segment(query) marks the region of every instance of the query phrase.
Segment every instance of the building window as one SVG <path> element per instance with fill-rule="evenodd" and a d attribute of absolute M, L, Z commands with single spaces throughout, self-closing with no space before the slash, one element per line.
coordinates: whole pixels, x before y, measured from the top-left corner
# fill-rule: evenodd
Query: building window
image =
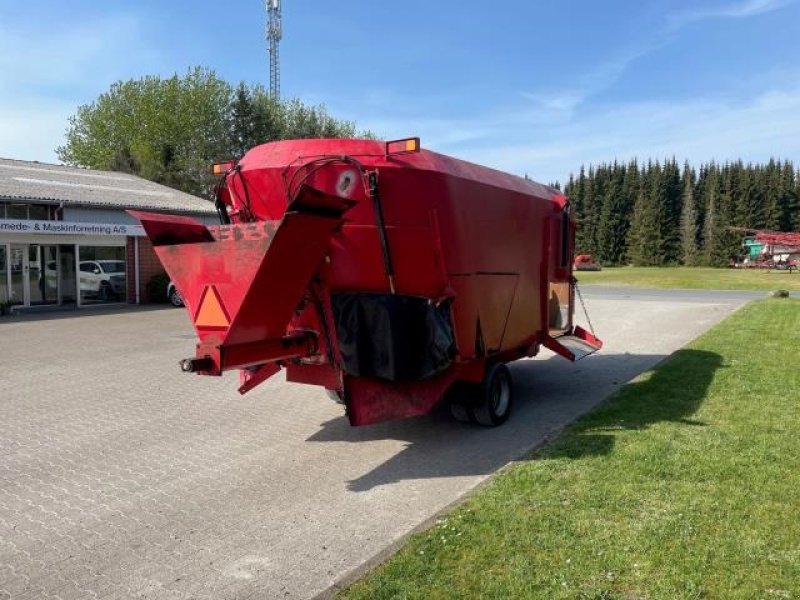
<path fill-rule="evenodd" d="M 5 203 L 0 203 L 0 219 L 29 220 L 38 220 L 42 221 L 51 220 L 59 220 L 58 207 L 56 205 L 42 204 Z"/>
<path fill-rule="evenodd" d="M 25 204 L 7 204 L 7 219 L 28 219 L 28 206 Z"/>
<path fill-rule="evenodd" d="M 126 252 L 125 247 L 79 246 L 79 278 L 80 300 L 81 305 L 126 301 Z"/>
<path fill-rule="evenodd" d="M 46 205 L 29 205 L 28 209 L 29 213 L 28 218 L 31 220 L 51 220 L 51 213 L 50 206 Z"/>

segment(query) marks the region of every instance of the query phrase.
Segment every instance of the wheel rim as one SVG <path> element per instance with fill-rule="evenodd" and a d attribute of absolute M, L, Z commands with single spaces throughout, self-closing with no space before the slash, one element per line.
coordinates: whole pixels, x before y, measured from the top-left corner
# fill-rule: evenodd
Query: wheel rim
<path fill-rule="evenodd" d="M 499 373 L 495 379 L 492 391 L 492 405 L 493 413 L 497 416 L 502 416 L 507 412 L 510 402 L 510 382 L 507 373 Z"/>

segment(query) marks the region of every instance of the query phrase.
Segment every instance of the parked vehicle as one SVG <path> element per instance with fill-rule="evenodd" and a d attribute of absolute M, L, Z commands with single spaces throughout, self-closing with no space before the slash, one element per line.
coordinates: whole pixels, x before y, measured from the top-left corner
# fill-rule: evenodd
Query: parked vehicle
<path fill-rule="evenodd" d="M 174 283 L 170 281 L 167 286 L 167 299 L 173 306 L 178 307 L 183 307 L 184 303 L 182 298 Z"/>
<path fill-rule="evenodd" d="M 195 356 L 181 361 L 183 371 L 212 375 L 239 369 L 243 394 L 284 368 L 288 381 L 324 386 L 344 404 L 352 426 L 425 414 L 447 395 L 455 417 L 488 426 L 503 424 L 512 409 L 512 380 L 506 362 L 537 354 L 543 346 L 572 361 L 599 350 L 603 342 L 573 323 L 574 296 L 573 259 L 574 222 L 567 199 L 557 191 L 534 182 L 419 148 L 419 138 L 389 142 L 357 140 L 302 140 L 274 142 L 253 148 L 237 163 L 214 165 L 221 177 L 215 200 L 223 226 L 210 228 L 193 218 L 130 211 L 141 221 L 167 273 L 178 286 L 199 338 Z"/>
<path fill-rule="evenodd" d="M 79 265 L 80 277 L 80 289 L 82 294 L 96 296 L 104 301 L 125 296 L 125 276 L 126 268 L 125 261 L 119 260 L 90 260 L 88 261 L 80 261 Z"/>

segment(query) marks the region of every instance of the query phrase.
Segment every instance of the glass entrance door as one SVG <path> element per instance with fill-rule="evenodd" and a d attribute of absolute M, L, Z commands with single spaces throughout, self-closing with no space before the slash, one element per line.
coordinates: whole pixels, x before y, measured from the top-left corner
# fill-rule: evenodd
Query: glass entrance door
<path fill-rule="evenodd" d="M 76 247 L 73 245 L 60 245 L 58 249 L 59 250 L 60 282 L 60 304 L 72 304 L 76 303 L 77 297 L 77 288 L 76 265 L 75 259 L 76 255 Z"/>
<path fill-rule="evenodd" d="M 10 288 L 10 301 L 19 304 L 28 305 L 29 301 L 26 284 L 27 278 L 27 245 L 14 245 L 10 245 L 9 258 Z"/>
<path fill-rule="evenodd" d="M 57 304 L 58 300 L 58 246 L 31 244 L 29 245 L 11 245 L 9 255 L 9 267 L 11 278 L 11 300 L 27 306 Z"/>
<path fill-rule="evenodd" d="M 44 245 L 30 244 L 28 248 L 28 278 L 30 305 L 37 305 L 58 304 L 58 251 L 56 245 Z"/>

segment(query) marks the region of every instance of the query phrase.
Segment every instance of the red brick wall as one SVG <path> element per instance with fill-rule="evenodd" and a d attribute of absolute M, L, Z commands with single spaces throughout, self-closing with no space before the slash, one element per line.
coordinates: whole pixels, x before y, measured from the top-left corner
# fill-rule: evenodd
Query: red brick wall
<path fill-rule="evenodd" d="M 126 240 L 126 274 L 127 302 L 132 304 L 136 302 L 135 285 L 136 285 L 135 264 L 135 259 L 134 238 L 128 237 Z"/>
<path fill-rule="evenodd" d="M 139 244 L 140 281 L 141 291 L 141 299 L 142 303 L 150 303 L 151 299 L 147 295 L 147 284 L 151 277 L 156 274 L 164 271 L 164 270 L 157 256 L 149 239 L 145 237 L 139 237 Z"/>
<path fill-rule="evenodd" d="M 150 303 L 151 301 L 147 294 L 147 284 L 151 277 L 156 274 L 164 270 L 148 238 L 144 237 L 138 237 L 139 253 L 139 268 L 140 300 L 142 304 Z M 135 254 L 135 242 L 133 236 L 127 239 L 127 281 L 128 303 L 135 303 L 136 299 Z"/>

